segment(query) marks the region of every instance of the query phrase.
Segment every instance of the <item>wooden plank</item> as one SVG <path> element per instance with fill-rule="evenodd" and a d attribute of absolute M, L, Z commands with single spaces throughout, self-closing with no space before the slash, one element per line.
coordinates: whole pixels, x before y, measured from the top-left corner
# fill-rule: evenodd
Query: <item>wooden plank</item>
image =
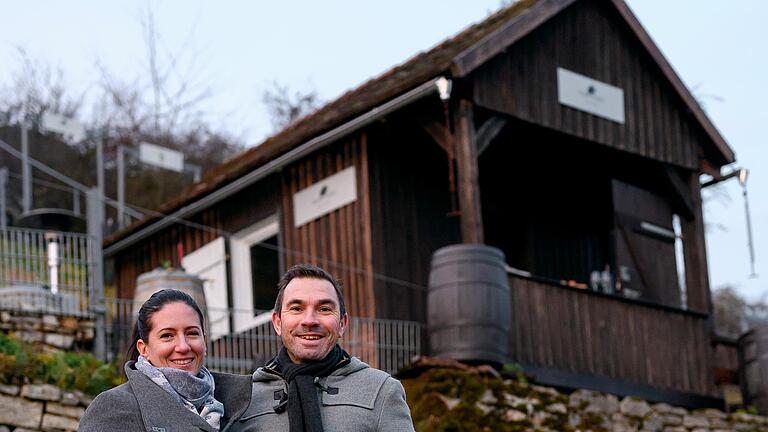
<path fill-rule="evenodd" d="M 368 145 L 367 132 L 361 133 L 361 154 L 359 160 L 360 184 L 359 190 L 361 214 L 360 216 L 361 236 L 364 258 L 364 283 L 367 302 L 366 316 L 372 317 L 376 316 L 374 284 L 374 279 L 373 275 L 374 271 L 372 255 L 373 248 L 372 243 L 371 210 L 369 176 Z"/>
<path fill-rule="evenodd" d="M 706 318 L 668 310 L 660 310 L 578 290 L 553 286 L 511 276 L 514 336 L 518 339 L 509 342 L 515 352 L 514 359 L 524 364 L 615 378 L 623 381 L 712 395 L 702 383 L 706 383 L 710 367 L 706 351 L 707 341 L 699 339 L 698 334 L 706 335 Z M 578 312 L 579 319 L 570 318 L 570 310 Z M 527 331 L 530 335 L 527 342 L 519 333 Z M 585 347 L 583 353 L 578 352 L 579 346 Z"/>

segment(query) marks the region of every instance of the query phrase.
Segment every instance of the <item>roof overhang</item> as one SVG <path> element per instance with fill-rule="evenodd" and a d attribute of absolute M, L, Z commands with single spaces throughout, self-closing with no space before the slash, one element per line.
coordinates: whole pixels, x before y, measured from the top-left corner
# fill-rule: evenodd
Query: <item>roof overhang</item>
<path fill-rule="evenodd" d="M 200 198 L 185 205 L 171 214 L 164 217 L 111 244 L 104 249 L 104 256 L 110 256 L 131 245 L 161 230 L 181 221 L 229 197 L 264 178 L 285 166 L 304 157 L 318 149 L 338 141 L 340 139 L 351 134 L 401 108 L 427 96 L 438 93 L 437 83 L 446 78 L 436 77 L 358 116 L 327 132 L 317 136 L 303 143 L 289 151 L 269 161 L 250 172 Z"/>

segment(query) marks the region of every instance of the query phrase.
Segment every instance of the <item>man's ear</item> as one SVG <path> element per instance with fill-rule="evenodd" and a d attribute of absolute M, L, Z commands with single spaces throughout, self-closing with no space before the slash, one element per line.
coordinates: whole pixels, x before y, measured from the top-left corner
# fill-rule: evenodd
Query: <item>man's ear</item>
<path fill-rule="evenodd" d="M 347 315 L 346 311 L 340 320 L 340 326 L 339 335 L 341 338 L 345 332 L 348 325 L 348 313 Z"/>
<path fill-rule="evenodd" d="M 272 314 L 272 321 L 273 327 L 278 336 L 281 336 L 281 318 L 277 312 L 273 311 Z"/>

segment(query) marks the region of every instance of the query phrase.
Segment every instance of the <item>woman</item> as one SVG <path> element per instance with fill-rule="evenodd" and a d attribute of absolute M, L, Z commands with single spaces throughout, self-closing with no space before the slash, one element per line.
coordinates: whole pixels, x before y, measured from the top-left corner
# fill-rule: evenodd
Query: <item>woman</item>
<path fill-rule="evenodd" d="M 224 432 L 241 416 L 250 402 L 252 377 L 210 373 L 203 365 L 206 353 L 203 316 L 197 304 L 188 294 L 178 290 L 166 289 L 155 293 L 141 306 L 133 332 L 132 342 L 124 369 L 129 382 L 98 395 L 89 406 L 80 422 L 79 431 L 84 432 L 108 430 L 174 432 L 197 430 Z"/>

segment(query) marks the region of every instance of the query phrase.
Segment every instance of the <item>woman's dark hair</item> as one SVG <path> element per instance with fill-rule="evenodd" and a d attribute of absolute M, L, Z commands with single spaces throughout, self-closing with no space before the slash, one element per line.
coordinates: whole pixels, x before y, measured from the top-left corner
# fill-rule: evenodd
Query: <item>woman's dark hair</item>
<path fill-rule="evenodd" d="M 174 289 L 163 289 L 152 294 L 143 304 L 139 310 L 132 332 L 131 341 L 126 354 L 126 361 L 137 360 L 139 355 L 137 343 L 140 338 L 146 342 L 152 325 L 151 320 L 154 314 L 167 304 L 178 302 L 183 302 L 192 308 L 197 313 L 203 332 L 204 330 L 204 319 L 201 310 L 193 298 L 185 292 Z"/>

